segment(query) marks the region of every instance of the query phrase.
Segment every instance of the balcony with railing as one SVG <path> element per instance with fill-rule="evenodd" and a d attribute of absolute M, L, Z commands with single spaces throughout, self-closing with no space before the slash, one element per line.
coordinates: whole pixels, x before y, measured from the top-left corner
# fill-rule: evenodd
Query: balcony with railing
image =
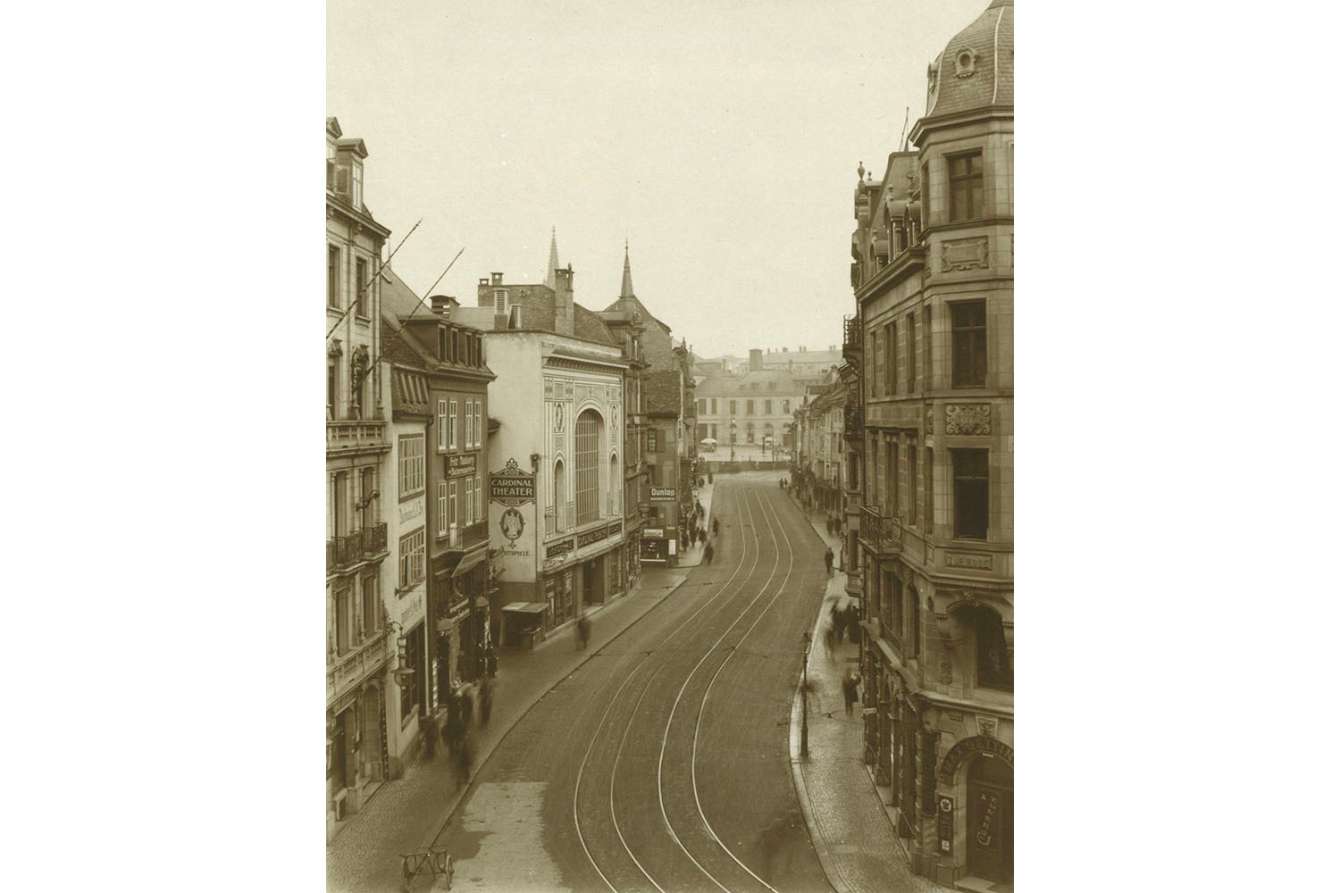
<path fill-rule="evenodd" d="M 385 436 L 385 424 L 384 420 L 354 419 L 327 419 L 327 454 L 365 452 L 389 449 L 389 444 Z"/>
<path fill-rule="evenodd" d="M 842 348 L 844 359 L 855 365 L 859 365 L 862 349 L 862 331 L 860 318 L 855 316 L 848 316 L 843 319 L 843 341 Z"/>
<path fill-rule="evenodd" d="M 882 514 L 879 506 L 861 506 L 860 523 L 860 537 L 868 547 L 881 554 L 892 554 L 900 552 L 902 545 L 902 530 L 897 516 Z"/>
<path fill-rule="evenodd" d="M 446 545 L 447 551 L 467 551 L 488 541 L 488 524 L 485 519 L 467 526 L 459 526 L 453 525 L 449 527 Z"/>
<path fill-rule="evenodd" d="M 335 573 L 355 566 L 387 551 L 387 524 L 381 521 L 345 535 L 337 536 L 327 541 L 327 574 Z"/>
<path fill-rule="evenodd" d="M 362 642 L 339 653 L 329 654 L 327 660 L 327 703 L 329 704 L 360 684 L 383 665 L 390 655 L 387 635 L 381 630 L 370 635 Z"/>

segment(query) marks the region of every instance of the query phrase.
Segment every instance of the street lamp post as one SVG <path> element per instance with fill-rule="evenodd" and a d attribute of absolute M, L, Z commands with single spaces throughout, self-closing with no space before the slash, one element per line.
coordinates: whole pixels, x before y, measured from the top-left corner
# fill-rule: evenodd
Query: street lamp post
<path fill-rule="evenodd" d="M 800 755 L 803 759 L 808 759 L 808 696 L 809 692 L 808 677 L 808 659 L 811 642 L 811 636 L 809 631 L 804 631 L 803 636 L 804 645 L 802 671 L 802 715 Z"/>

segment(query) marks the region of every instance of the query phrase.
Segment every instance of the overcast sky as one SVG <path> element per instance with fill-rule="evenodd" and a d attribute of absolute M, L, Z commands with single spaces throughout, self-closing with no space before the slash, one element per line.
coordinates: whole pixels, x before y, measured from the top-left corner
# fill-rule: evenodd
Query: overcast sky
<path fill-rule="evenodd" d="M 701 356 L 802 344 L 818 349 L 840 342 L 840 319 L 853 311 L 848 269 L 857 161 L 879 174 L 901 135 L 907 106 L 913 123 L 924 110 L 926 67 L 949 39 L 986 9 L 989 0 L 829 0 L 696 0 L 581 3 L 327 0 L 327 114 L 337 117 L 346 136 L 363 137 L 369 149 L 364 200 L 397 241 L 421 216 L 424 220 L 392 265 L 421 296 L 461 246 L 466 251 L 436 290 L 474 305 L 476 279 L 499 270 L 512 282 L 538 282 L 546 265 L 550 228 L 557 227 L 560 261 L 574 267 L 577 302 L 601 310 L 618 296 L 626 236 L 637 296 Z"/>

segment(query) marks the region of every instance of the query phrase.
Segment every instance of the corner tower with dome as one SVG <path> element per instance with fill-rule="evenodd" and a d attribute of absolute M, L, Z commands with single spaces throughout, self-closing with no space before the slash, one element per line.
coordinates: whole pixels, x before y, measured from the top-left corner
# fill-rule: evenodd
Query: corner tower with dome
<path fill-rule="evenodd" d="M 848 467 L 860 470 L 861 505 L 854 533 L 864 607 L 862 659 L 866 713 L 866 759 L 893 810 L 915 872 L 943 884 L 975 886 L 1013 882 L 1013 824 L 1013 2 L 994 0 L 929 62 L 924 114 L 909 132 L 910 151 L 892 151 L 879 181 L 860 166 L 854 199 L 851 280 L 858 308 L 843 349 L 860 369 L 861 412 L 848 415 Z"/>

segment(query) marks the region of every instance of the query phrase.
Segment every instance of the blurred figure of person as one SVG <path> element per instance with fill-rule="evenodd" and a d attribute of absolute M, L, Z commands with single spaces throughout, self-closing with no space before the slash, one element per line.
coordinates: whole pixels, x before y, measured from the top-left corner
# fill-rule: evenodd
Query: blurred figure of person
<path fill-rule="evenodd" d="M 469 733 L 463 732 L 460 737 L 456 751 L 456 758 L 458 782 L 463 787 L 468 783 L 471 775 L 474 752 L 473 742 Z"/>
<path fill-rule="evenodd" d="M 833 568 L 834 554 L 830 546 L 825 548 L 824 561 L 827 575 L 831 577 L 833 572 Z"/>
<path fill-rule="evenodd" d="M 486 670 L 487 674 L 490 679 L 496 677 L 497 667 L 497 654 L 491 643 L 486 650 L 485 654 Z"/>
<path fill-rule="evenodd" d="M 714 557 L 714 550 L 713 545 L 710 541 L 706 544 L 703 557 L 706 564 L 711 565 Z"/>
<path fill-rule="evenodd" d="M 426 711 L 420 717 L 420 724 L 423 737 L 424 759 L 431 762 L 435 757 L 437 740 L 440 733 L 436 718 L 433 713 Z"/>
<path fill-rule="evenodd" d="M 480 728 L 487 728 L 490 720 L 493 697 L 493 684 L 491 678 L 487 676 L 480 683 L 479 705 L 480 717 Z"/>
<path fill-rule="evenodd" d="M 583 650 L 587 648 L 589 642 L 590 632 L 590 622 L 585 613 L 583 613 L 577 618 L 576 630 L 579 650 Z"/>
<path fill-rule="evenodd" d="M 846 715 L 850 717 L 853 713 L 853 706 L 857 699 L 857 682 L 854 676 L 849 672 L 844 678 L 842 685 Z"/>
<path fill-rule="evenodd" d="M 712 521 L 712 531 L 713 535 L 719 535 L 719 520 L 715 518 Z"/>
<path fill-rule="evenodd" d="M 473 687 L 469 685 L 461 686 L 460 695 L 460 704 L 462 720 L 464 727 L 468 729 L 473 722 L 474 716 L 473 705 Z"/>

